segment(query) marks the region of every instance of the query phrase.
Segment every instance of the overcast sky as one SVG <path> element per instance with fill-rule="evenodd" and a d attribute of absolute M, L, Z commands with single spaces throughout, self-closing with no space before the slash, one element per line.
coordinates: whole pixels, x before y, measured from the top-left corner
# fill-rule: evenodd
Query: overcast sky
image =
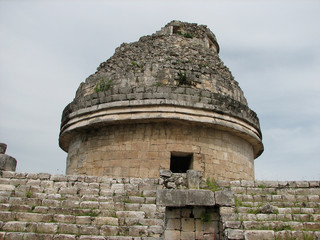
<path fill-rule="evenodd" d="M 93 0 L 83 1 L 69 0 L 35 1 L 0 0 L 0 141 L 8 144 L 7 154 L 16 158 L 18 162 L 17 172 L 34 172 L 65 173 L 66 154 L 58 147 L 58 140 L 61 115 L 64 108 L 74 97 L 79 84 L 95 71 L 99 64 L 109 58 L 121 43 L 137 41 L 141 36 L 152 34 L 172 20 L 178 20 L 207 25 L 216 36 L 220 47 L 220 57 L 230 69 L 244 92 L 250 108 L 256 112 L 260 120 L 265 151 L 255 162 L 256 179 L 271 180 L 320 180 L 320 174 L 320 78 L 320 1 L 285 1 L 281 0 L 273 1 L 199 1 L 149 0 L 111 1 Z"/>

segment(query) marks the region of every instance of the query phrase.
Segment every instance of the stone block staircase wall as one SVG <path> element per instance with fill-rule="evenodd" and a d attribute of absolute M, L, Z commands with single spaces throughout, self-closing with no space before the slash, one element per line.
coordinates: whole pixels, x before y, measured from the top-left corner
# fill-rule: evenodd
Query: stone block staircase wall
<path fill-rule="evenodd" d="M 36 174 L 17 173 L 2 171 L 0 181 L 0 239 L 11 240 L 29 239 L 58 240 L 103 240 L 108 239 L 113 240 L 117 239 L 130 240 L 157 240 L 163 233 L 165 208 L 156 205 L 157 179 L 142 179 L 134 178 L 130 179 L 64 175 Z"/>
<path fill-rule="evenodd" d="M 231 207 L 220 207 L 220 213 L 225 233 L 228 239 L 273 239 L 277 240 L 284 239 L 303 239 L 307 240 L 316 239 L 320 239 L 320 181 L 254 181 L 234 181 L 230 182 L 224 181 L 217 181 L 219 186 L 231 189 L 235 194 L 235 206 Z"/>
<path fill-rule="evenodd" d="M 53 175 L 42 173 L 21 173 L 2 171 L 0 175 L 0 240 L 32 240 L 36 239 L 51 240 L 155 240 L 163 239 L 165 230 L 165 216 L 166 208 L 162 205 L 157 204 L 157 191 L 163 188 L 158 179 L 118 178 L 64 175 Z M 285 239 L 320 239 L 320 181 L 301 181 L 292 182 L 260 181 L 218 181 L 217 184 L 221 190 L 225 189 L 232 190 L 235 196 L 234 204 L 229 205 L 217 204 L 223 231 L 222 239 L 270 239 L 274 240 Z"/>

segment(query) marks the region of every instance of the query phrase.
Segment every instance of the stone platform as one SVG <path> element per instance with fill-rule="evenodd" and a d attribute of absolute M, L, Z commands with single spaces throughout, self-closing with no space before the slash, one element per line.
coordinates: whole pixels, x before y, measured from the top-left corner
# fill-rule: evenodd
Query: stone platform
<path fill-rule="evenodd" d="M 165 189 L 161 179 L 117 178 L 65 175 L 52 175 L 44 173 L 21 173 L 2 171 L 0 179 L 0 239 L 8 240 L 13 239 L 84 240 L 89 239 L 103 240 L 108 239 L 149 240 L 174 239 L 320 239 L 320 181 L 277 182 L 273 181 L 217 181 L 217 191 L 181 189 Z M 185 194 L 189 196 L 176 205 L 169 194 Z M 199 195 L 204 194 L 202 198 L 191 198 L 198 191 Z M 167 197 L 163 199 L 165 193 Z"/>

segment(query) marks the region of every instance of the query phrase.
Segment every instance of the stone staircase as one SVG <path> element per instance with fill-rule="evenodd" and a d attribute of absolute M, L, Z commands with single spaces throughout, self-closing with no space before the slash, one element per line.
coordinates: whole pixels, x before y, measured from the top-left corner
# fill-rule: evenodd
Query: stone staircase
<path fill-rule="evenodd" d="M 129 179 L 82 176 L 19 173 L 2 171 L 0 181 L 0 239 L 11 240 L 21 239 L 68 240 L 107 239 L 154 240 L 159 239 L 163 232 L 165 208 L 156 205 L 157 179 L 143 179 L 133 178 Z"/>
<path fill-rule="evenodd" d="M 165 214 L 168 209 L 159 201 L 165 185 L 161 179 L 121 178 L 63 175 L 53 175 L 42 173 L 20 173 L 5 171 L 0 172 L 0 240 L 90 240 L 159 240 L 164 238 L 167 225 Z M 219 218 L 219 239 L 239 240 L 268 239 L 276 240 L 285 239 L 302 239 L 306 240 L 320 239 L 320 181 L 305 181 L 287 182 L 265 181 L 242 181 L 217 181 L 217 187 L 211 189 L 214 193 L 207 190 L 195 190 L 181 189 L 178 185 L 176 190 L 172 189 L 166 192 L 188 194 L 188 199 L 177 199 L 185 203 L 187 209 L 191 205 L 198 207 L 208 201 L 217 211 Z M 205 235 L 196 239 L 208 239 Z M 206 194 L 202 197 L 192 198 L 199 195 Z M 181 228 L 181 236 L 186 235 Z M 209 239 L 217 239 L 216 235 Z M 177 205 L 173 201 L 172 206 Z M 210 200 L 213 195 L 214 201 Z M 189 237 L 185 239 L 194 239 Z"/>
<path fill-rule="evenodd" d="M 284 181 L 280 182 L 274 181 L 234 181 L 230 182 L 222 181 L 218 181 L 218 186 L 231 189 L 235 194 L 235 207 L 220 207 L 220 213 L 225 233 L 228 239 L 276 239 L 320 239 L 320 188 L 319 181 L 296 181 L 288 182 Z"/>

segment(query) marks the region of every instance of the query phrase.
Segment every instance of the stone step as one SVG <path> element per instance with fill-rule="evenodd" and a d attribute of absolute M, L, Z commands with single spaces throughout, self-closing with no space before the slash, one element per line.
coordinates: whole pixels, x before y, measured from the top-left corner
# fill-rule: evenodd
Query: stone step
<path fill-rule="evenodd" d="M 290 221 L 286 222 L 278 221 L 243 221 L 242 224 L 242 228 L 243 228 L 247 230 L 273 230 L 277 231 L 288 230 L 294 231 L 292 230 L 314 231 L 318 231 L 320 228 L 320 222 L 300 222 Z"/>
<path fill-rule="evenodd" d="M 267 188 L 263 187 L 231 187 L 231 191 L 232 189 L 236 194 L 253 195 L 289 195 L 302 195 L 300 196 L 307 195 L 319 195 L 320 191 L 320 187 L 308 188 L 281 188 L 271 187 Z"/>
<path fill-rule="evenodd" d="M 134 237 L 134 238 L 130 236 L 110 236 L 90 235 L 83 235 L 79 236 L 70 234 L 52 234 L 36 233 L 14 232 L 0 232 L 0 239 L 12 240 L 23 239 L 35 239 L 56 240 L 162 240 L 162 238 L 158 237 Z"/>
<path fill-rule="evenodd" d="M 235 197 L 238 201 L 243 202 L 298 202 L 296 201 L 305 202 L 311 202 L 320 203 L 320 199 L 319 195 L 312 194 L 306 195 L 290 195 L 292 194 L 280 195 L 277 194 L 271 195 L 262 194 L 258 195 L 238 194 L 235 194 Z"/>
<path fill-rule="evenodd" d="M 131 238 L 138 239 L 135 237 L 141 237 L 145 238 L 151 235 L 155 236 L 155 237 L 159 236 L 163 233 L 163 229 L 158 226 L 139 226 L 141 225 L 125 226 L 101 225 L 95 226 L 74 224 L 52 223 L 36 223 L 13 221 L 1 223 L 0 232 L 0 238 L 5 233 L 14 232 L 17 234 L 12 234 L 12 239 L 23 239 L 21 236 L 26 237 L 47 237 L 44 239 L 55 239 L 64 237 L 67 239 L 74 239 L 73 236 L 87 236 L 88 240 L 93 234 L 95 237 L 94 239 L 98 237 L 104 237 L 115 236 L 119 236 L 127 238 L 129 235 Z M 30 233 L 34 233 L 41 234 L 40 236 L 31 235 Z M 40 238 L 30 238 L 32 239 L 42 239 Z M 19 238 L 13 238 L 15 237 L 21 237 Z M 28 240 L 29 238 L 23 238 Z"/>
<path fill-rule="evenodd" d="M 236 220 L 251 221 L 283 221 L 285 222 L 290 221 L 309 222 L 320 222 L 320 215 L 312 214 L 314 215 L 308 214 L 253 214 L 243 213 L 239 213 L 238 212 Z"/>
<path fill-rule="evenodd" d="M 234 211 L 238 213 L 252 213 L 256 214 L 261 213 L 270 213 L 279 214 L 277 213 L 284 214 L 320 214 L 320 209 L 317 207 L 309 207 L 311 208 L 305 207 L 279 207 L 275 205 L 269 204 L 261 205 L 253 207 L 247 207 L 237 206 Z M 262 209 L 269 206 L 270 209 L 272 207 L 271 212 L 266 212 Z"/>
<path fill-rule="evenodd" d="M 230 229 L 228 232 L 229 237 L 233 239 L 244 239 L 248 240 L 267 239 L 289 239 L 287 240 L 293 239 L 298 240 L 315 239 L 319 239 L 320 237 L 320 232 L 318 231 L 292 231 L 286 230 L 282 231 L 264 230 L 234 230 Z"/>

